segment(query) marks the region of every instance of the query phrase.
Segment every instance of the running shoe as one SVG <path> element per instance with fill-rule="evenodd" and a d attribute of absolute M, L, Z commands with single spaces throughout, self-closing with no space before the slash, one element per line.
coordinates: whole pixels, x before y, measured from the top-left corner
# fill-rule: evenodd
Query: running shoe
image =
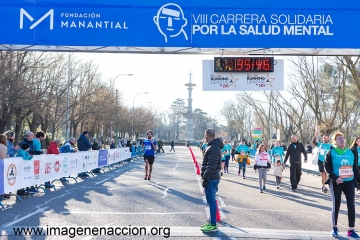
<path fill-rule="evenodd" d="M 354 231 L 356 230 L 348 230 L 348 231 L 347 235 L 348 239 L 360 239 L 360 238 L 356 232 Z"/>
<path fill-rule="evenodd" d="M 260 189 L 260 193 L 263 193 L 263 189 L 261 187 Z"/>
<path fill-rule="evenodd" d="M 151 175 L 148 175 L 148 179 L 150 182 L 151 179 Z"/>
<path fill-rule="evenodd" d="M 293 189 L 291 190 L 295 192 L 296 190 L 296 188 L 291 188 Z"/>
<path fill-rule="evenodd" d="M 279 186 L 277 186 L 277 189 L 279 189 Z"/>
<path fill-rule="evenodd" d="M 238 171 L 238 175 L 240 175 L 240 171 Z"/>
<path fill-rule="evenodd" d="M 223 172 L 221 172 L 221 176 L 223 176 Z"/>
<path fill-rule="evenodd" d="M 337 238 L 338 236 L 338 228 L 337 227 L 333 227 L 332 236 L 333 237 Z"/>
<path fill-rule="evenodd" d="M 200 226 L 201 229 L 207 227 L 210 223 L 208 220 L 206 223 Z"/>
<path fill-rule="evenodd" d="M 247 177 L 243 176 L 243 180 L 244 179 Z"/>
<path fill-rule="evenodd" d="M 266 186 L 264 184 L 263 188 L 263 191 L 266 191 Z"/>
<path fill-rule="evenodd" d="M 217 226 L 216 225 L 214 226 L 210 224 L 209 225 L 205 226 L 207 227 L 201 228 L 201 231 L 206 232 L 217 232 L 218 230 Z"/>
<path fill-rule="evenodd" d="M 147 180 L 148 176 L 146 175 L 145 174 L 144 180 Z"/>
<path fill-rule="evenodd" d="M 325 186 L 323 192 L 326 193 L 327 193 L 328 190 Z"/>

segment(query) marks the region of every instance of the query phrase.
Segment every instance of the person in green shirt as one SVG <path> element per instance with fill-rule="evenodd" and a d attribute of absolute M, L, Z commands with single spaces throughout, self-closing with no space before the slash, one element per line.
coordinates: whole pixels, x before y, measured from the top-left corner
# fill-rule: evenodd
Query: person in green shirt
<path fill-rule="evenodd" d="M 243 139 L 241 143 L 236 149 L 236 153 L 239 154 L 240 154 L 242 150 L 243 152 L 244 150 L 245 154 L 249 154 L 250 152 L 250 151 L 249 147 L 245 144 L 245 140 Z"/>
<path fill-rule="evenodd" d="M 283 160 L 284 152 L 283 148 L 280 146 L 280 142 L 278 141 L 276 141 L 275 146 L 271 151 L 272 159 L 272 163 L 274 163 L 278 160 L 282 161 L 281 162 L 281 163 L 285 162 Z"/>
<path fill-rule="evenodd" d="M 222 150 L 225 160 L 224 161 L 224 173 L 229 173 L 228 170 L 230 157 L 231 151 L 231 147 L 232 149 L 231 145 L 228 140 L 225 140 L 224 143 L 224 148 Z"/>
<path fill-rule="evenodd" d="M 360 173 L 360 159 L 359 161 L 360 157 L 360 137 L 356 137 L 353 141 L 353 143 L 351 145 L 351 151 L 352 151 L 354 155 L 358 156 L 358 161 L 357 168 L 359 171 Z M 360 192 L 360 186 L 357 186 L 357 190 L 359 194 Z"/>
<path fill-rule="evenodd" d="M 324 167 L 324 163 L 325 157 L 327 153 L 330 149 L 332 145 L 329 141 L 329 136 L 324 135 L 322 138 L 322 142 L 317 142 L 316 140 L 318 136 L 318 132 L 316 132 L 312 142 L 313 142 L 314 146 L 319 148 L 318 155 L 318 163 L 319 171 L 321 175 L 322 185 L 322 192 L 326 193 L 328 189 L 325 187 L 325 183 L 327 178 Z"/>

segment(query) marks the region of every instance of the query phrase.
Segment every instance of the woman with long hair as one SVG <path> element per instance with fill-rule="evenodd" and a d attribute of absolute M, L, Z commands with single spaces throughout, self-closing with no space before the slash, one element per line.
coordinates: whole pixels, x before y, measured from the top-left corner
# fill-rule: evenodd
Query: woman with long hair
<path fill-rule="evenodd" d="M 342 193 L 344 193 L 346 200 L 348 211 L 348 227 L 347 237 L 355 238 L 356 239 L 360 238 L 355 231 L 355 186 L 357 186 L 360 178 L 359 172 L 357 168 L 358 163 L 358 155 L 354 154 L 351 150 L 345 148 L 346 141 L 343 134 L 338 132 L 333 135 L 333 140 L 336 147 L 329 150 L 325 158 L 325 169 L 329 179 L 326 182 L 329 186 L 332 198 L 332 237 L 338 237 L 338 231 L 337 224 L 340 206 L 342 199 Z"/>
<path fill-rule="evenodd" d="M 15 137 L 15 132 L 10 130 L 4 133 L 4 134 L 7 138 L 7 155 L 10 157 L 14 157 L 17 151 L 21 147 L 17 146 L 14 146 L 13 141 L 14 143 Z"/>
<path fill-rule="evenodd" d="M 260 193 L 263 193 L 266 189 L 266 185 L 265 187 L 267 176 L 267 174 L 269 166 L 271 166 L 271 158 L 267 151 L 267 150 L 264 144 L 260 144 L 256 155 L 255 158 L 255 162 L 254 169 L 258 170 L 259 182 Z"/>

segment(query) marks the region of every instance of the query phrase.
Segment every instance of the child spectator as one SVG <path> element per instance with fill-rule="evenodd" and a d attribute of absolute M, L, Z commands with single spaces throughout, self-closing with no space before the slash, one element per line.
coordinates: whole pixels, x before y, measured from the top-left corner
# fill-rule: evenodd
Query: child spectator
<path fill-rule="evenodd" d="M 281 164 L 281 160 L 277 160 L 275 164 L 275 166 L 273 172 L 273 173 L 276 178 L 276 184 L 278 190 L 280 188 L 281 178 L 282 180 L 283 165 Z"/>
<path fill-rule="evenodd" d="M 239 155 L 237 157 L 236 162 L 238 162 L 239 170 L 238 169 L 238 174 L 239 176 L 241 172 L 241 168 L 243 171 L 243 179 L 245 179 L 246 165 L 247 160 L 248 156 L 246 154 L 245 156 L 245 151 L 241 151 Z"/>
<path fill-rule="evenodd" d="M 34 157 L 30 155 L 28 151 L 29 151 L 30 147 L 30 145 L 26 143 L 24 143 L 20 146 L 22 147 L 18 150 L 16 157 L 21 157 L 25 160 L 30 160 Z"/>

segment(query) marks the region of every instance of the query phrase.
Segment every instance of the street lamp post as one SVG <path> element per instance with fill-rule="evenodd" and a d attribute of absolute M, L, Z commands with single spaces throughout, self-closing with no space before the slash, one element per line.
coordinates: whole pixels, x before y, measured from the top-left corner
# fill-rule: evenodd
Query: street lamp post
<path fill-rule="evenodd" d="M 118 91 L 116 88 L 116 141 L 115 146 L 118 147 Z"/>
<path fill-rule="evenodd" d="M 118 89 L 116 89 L 116 141 L 115 146 L 118 147 L 118 124 L 119 120 L 118 115 Z M 123 76 L 131 76 L 134 74 L 120 74 L 114 78 L 113 83 L 118 77 Z"/>
<path fill-rule="evenodd" d="M 134 96 L 133 101 L 132 116 L 132 134 L 131 139 L 133 139 L 134 135 L 134 101 L 136 96 L 140 94 L 148 94 L 148 92 L 142 92 L 138 93 Z"/>

